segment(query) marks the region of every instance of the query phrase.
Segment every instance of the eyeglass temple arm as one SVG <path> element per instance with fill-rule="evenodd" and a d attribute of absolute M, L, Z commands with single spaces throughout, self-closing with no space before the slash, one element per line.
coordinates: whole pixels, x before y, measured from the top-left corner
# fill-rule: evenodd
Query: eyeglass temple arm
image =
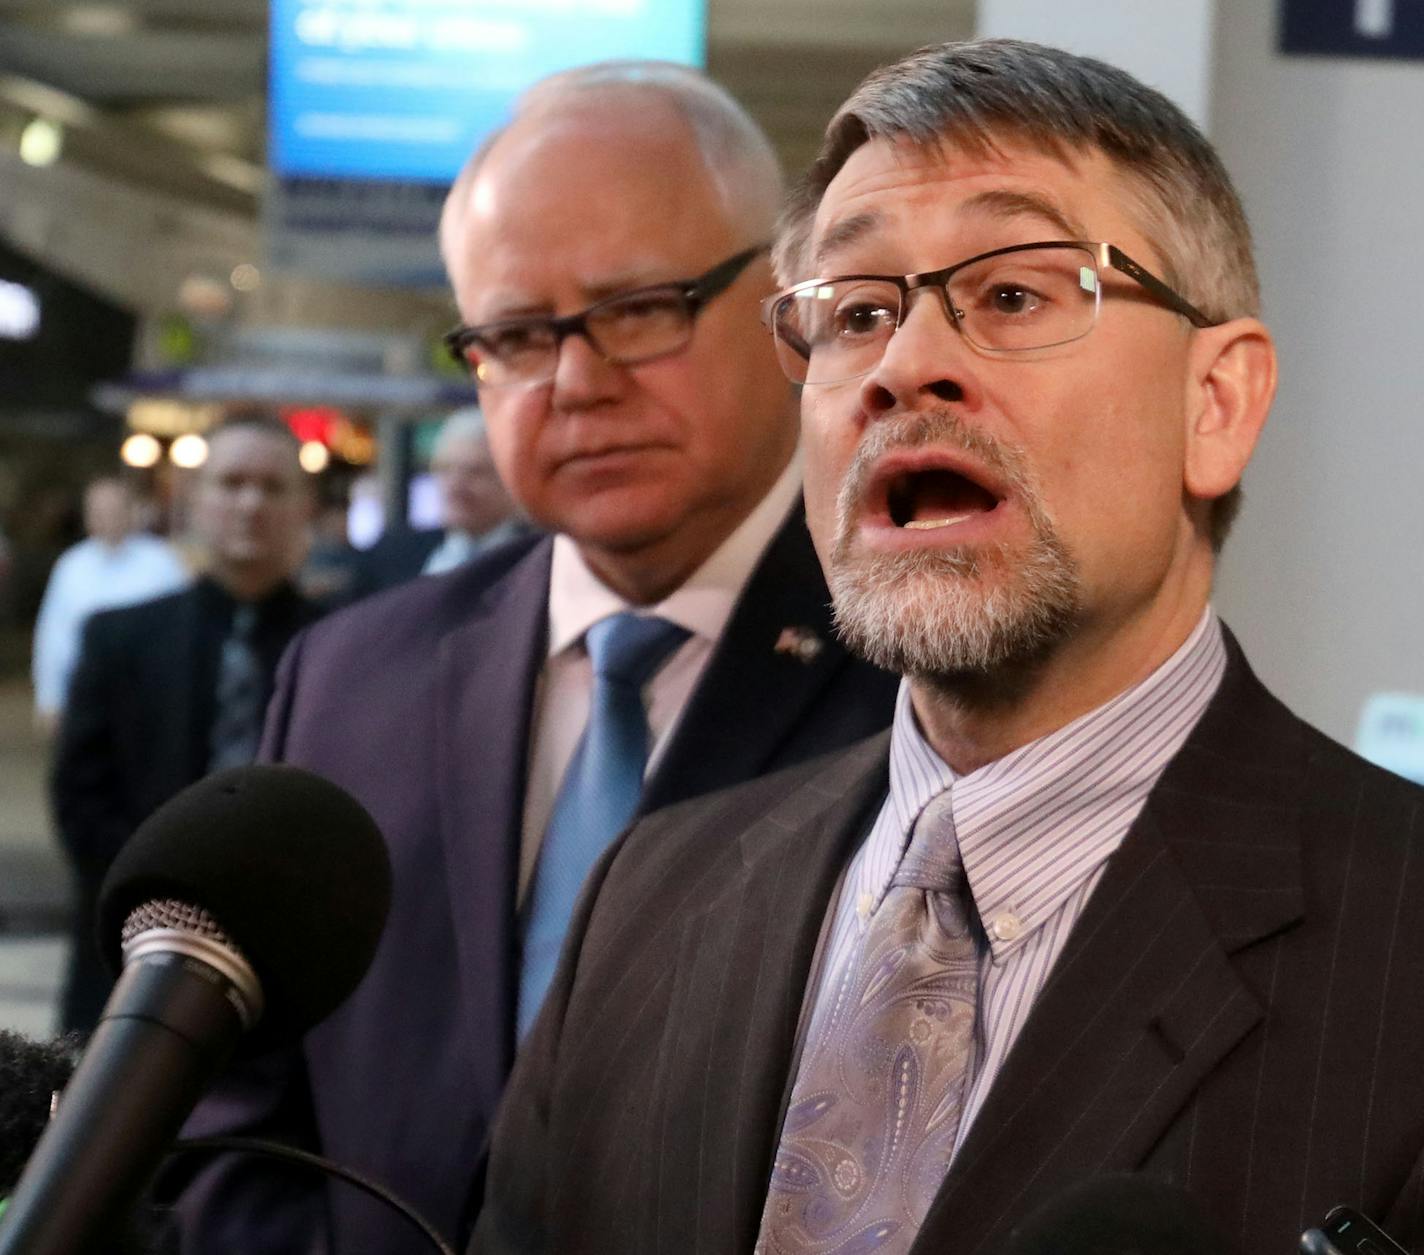
<path fill-rule="evenodd" d="M 755 257 L 771 246 L 767 243 L 760 243 L 730 258 L 697 281 L 688 284 L 684 291 L 685 297 L 692 309 L 696 310 L 730 286 Z"/>
<path fill-rule="evenodd" d="M 1154 295 L 1171 309 L 1185 317 L 1196 327 L 1204 329 L 1218 324 L 1183 298 L 1164 282 L 1137 263 L 1115 246 L 1109 244 L 1106 249 L 1108 263 L 1114 268 L 1126 274 Z"/>

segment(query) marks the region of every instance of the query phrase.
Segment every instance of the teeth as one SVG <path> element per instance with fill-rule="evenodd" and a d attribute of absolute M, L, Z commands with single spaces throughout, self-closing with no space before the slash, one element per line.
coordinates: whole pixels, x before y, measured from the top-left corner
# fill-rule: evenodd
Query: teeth
<path fill-rule="evenodd" d="M 969 518 L 970 514 L 966 513 L 961 515 L 938 519 L 909 520 L 902 526 L 906 529 L 923 530 L 932 530 L 949 526 Z"/>

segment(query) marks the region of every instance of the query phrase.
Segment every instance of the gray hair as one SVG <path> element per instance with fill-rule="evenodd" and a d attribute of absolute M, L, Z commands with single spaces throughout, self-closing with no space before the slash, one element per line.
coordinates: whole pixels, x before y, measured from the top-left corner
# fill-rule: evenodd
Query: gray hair
<path fill-rule="evenodd" d="M 953 145 L 974 152 L 995 152 L 1001 142 L 1019 141 L 1058 157 L 1096 148 L 1121 172 L 1163 261 L 1164 279 L 1214 322 L 1259 313 L 1259 288 L 1249 228 L 1238 196 L 1218 155 L 1200 131 L 1174 103 L 1122 70 L 1097 60 L 1022 40 L 994 39 L 928 46 L 870 74 L 829 123 L 818 158 L 793 191 L 780 226 L 773 260 L 780 283 L 805 279 L 813 219 L 827 187 L 854 151 L 872 140 L 904 141 L 926 147 Z M 1218 549 L 1239 507 L 1239 487 L 1213 502 L 1211 525 L 1212 546 Z"/>
<path fill-rule="evenodd" d="M 441 250 L 449 264 L 452 236 L 460 229 L 470 187 L 491 150 L 510 125 L 527 115 L 578 108 L 578 97 L 614 93 L 645 95 L 668 104 L 688 127 L 729 221 L 742 225 L 751 240 L 770 239 L 785 188 L 779 159 L 764 132 L 728 91 L 697 70 L 674 62 L 626 59 L 600 62 L 555 73 L 532 85 L 516 100 L 510 122 L 485 138 L 461 170 L 445 202 L 440 225 Z"/>
<path fill-rule="evenodd" d="M 1258 313 L 1259 292 L 1248 224 L 1231 180 L 1209 141 L 1175 104 L 1118 67 L 1058 49 L 1017 40 L 996 39 L 929 46 L 871 74 L 830 121 L 818 158 L 794 191 L 783 219 L 775 259 L 780 281 L 801 277 L 812 218 L 829 183 L 854 151 L 872 139 L 901 140 L 924 146 L 949 144 L 981 152 L 995 150 L 999 141 L 1018 139 L 1053 155 L 1096 148 L 1108 157 L 1142 198 L 1138 207 L 1164 258 L 1167 280 L 1214 321 Z"/>

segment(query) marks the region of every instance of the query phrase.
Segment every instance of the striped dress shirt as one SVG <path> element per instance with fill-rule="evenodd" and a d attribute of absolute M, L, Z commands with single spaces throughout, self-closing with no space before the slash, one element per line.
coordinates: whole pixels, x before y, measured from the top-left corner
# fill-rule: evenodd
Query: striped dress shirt
<path fill-rule="evenodd" d="M 1222 677 L 1227 658 L 1218 621 L 1209 607 L 1184 644 L 1146 679 L 1060 729 L 961 777 L 939 757 L 918 729 L 906 683 L 901 686 L 892 729 L 888 795 L 867 838 L 851 862 L 834 912 L 811 1014 L 812 1035 L 820 1009 L 828 1005 L 900 863 L 916 818 L 930 801 L 949 788 L 954 825 L 975 909 L 984 931 L 975 1039 L 958 1142 L 960 1146 L 1111 854 L 1122 841 L 1160 775 L 1205 710 Z"/>

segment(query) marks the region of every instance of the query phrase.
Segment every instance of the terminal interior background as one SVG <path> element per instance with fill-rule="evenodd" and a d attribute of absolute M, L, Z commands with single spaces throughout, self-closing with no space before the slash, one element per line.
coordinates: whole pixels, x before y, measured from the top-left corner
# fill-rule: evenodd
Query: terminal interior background
<path fill-rule="evenodd" d="M 50 565 L 76 533 L 79 490 L 135 435 L 148 486 L 180 528 L 188 441 L 227 413 L 254 408 L 282 413 L 312 446 L 312 471 L 333 510 L 355 499 L 355 539 L 368 540 L 372 515 L 408 512 L 436 423 L 474 398 L 467 381 L 440 365 L 439 336 L 455 318 L 424 226 L 444 187 L 280 179 L 268 164 L 269 26 L 276 10 L 400 9 L 400 0 L 252 0 L 0 0 L 0 1025 L 42 1035 L 52 1028 L 68 887 L 43 797 L 47 748 L 30 723 L 29 632 Z M 1268 320 L 1280 346 L 1282 388 L 1246 482 L 1246 504 L 1223 558 L 1215 603 L 1268 683 L 1307 720 L 1405 774 L 1424 780 L 1424 203 L 1424 20 L 1413 48 L 1370 48 L 1404 20 L 1406 0 L 1311 0 L 1343 11 L 1366 44 L 1298 52 L 1281 47 L 1291 0 L 1175 0 L 1171 7 L 1116 0 L 706 0 L 705 65 L 767 128 L 792 173 L 806 165 L 833 110 L 868 70 L 925 43 L 989 33 L 1042 40 L 1113 60 L 1174 96 L 1207 130 L 1238 184 L 1255 232 Z M 336 247 L 319 223 L 358 202 L 370 221 L 366 248 Z M 664 0 L 601 0 L 604 12 L 629 12 Z M 576 0 L 528 0 L 556 17 Z M 519 8 L 493 0 L 467 0 L 472 11 Z"/>

